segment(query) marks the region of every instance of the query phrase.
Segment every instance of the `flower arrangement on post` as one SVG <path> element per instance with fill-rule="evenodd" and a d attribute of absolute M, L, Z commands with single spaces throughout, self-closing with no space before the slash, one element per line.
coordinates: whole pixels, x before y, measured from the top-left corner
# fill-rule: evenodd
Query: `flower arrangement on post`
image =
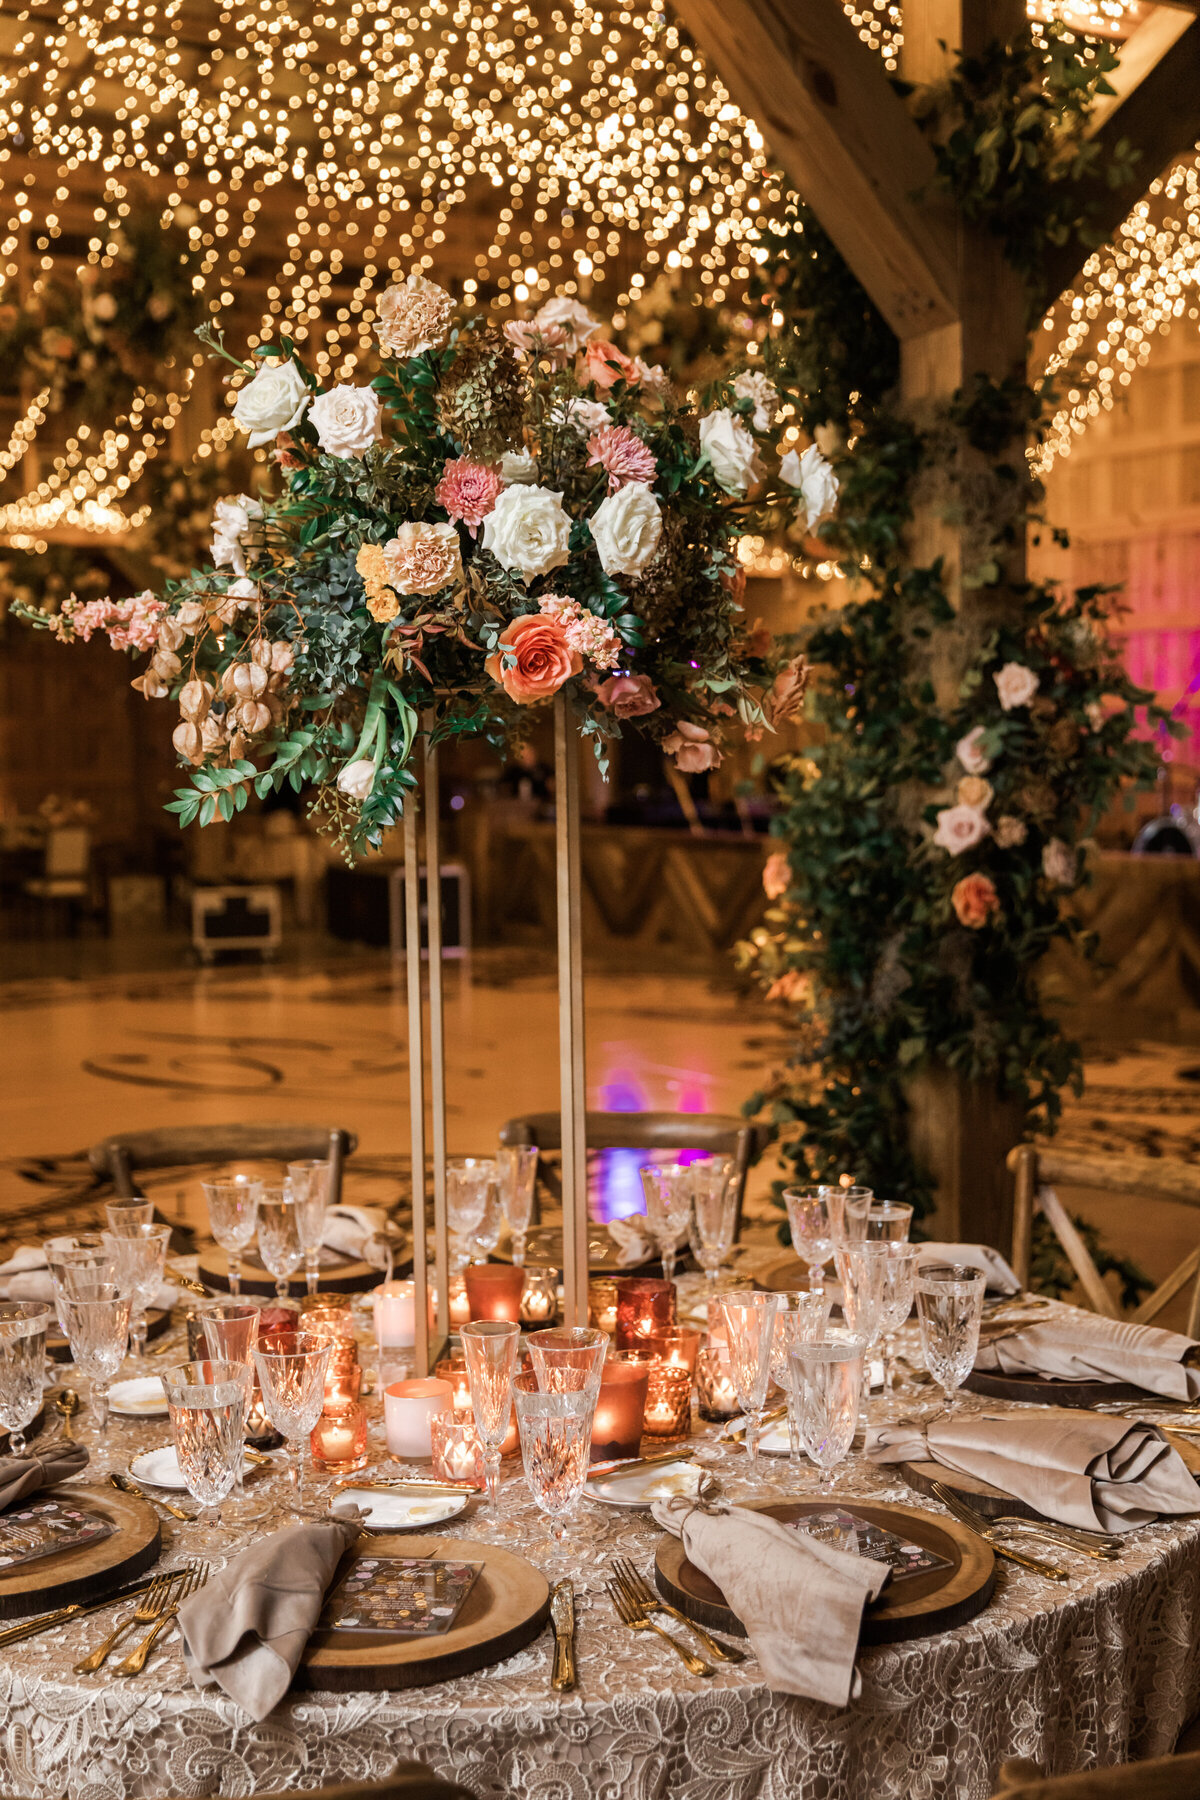
<path fill-rule="evenodd" d="M 417 726 L 439 739 L 479 734 L 500 745 L 521 728 L 530 708 L 563 692 L 603 766 L 608 742 L 631 728 L 648 734 L 684 772 L 716 768 L 731 728 L 757 736 L 794 712 L 803 690 L 802 658 L 784 662 L 743 619 L 737 539 L 757 522 L 831 505 L 837 488 L 826 465 L 799 471 L 779 452 L 777 395 L 762 372 L 741 370 L 711 388 L 703 415 L 656 370 L 607 341 L 580 301 L 560 296 L 500 331 L 483 318 L 458 319 L 451 295 L 415 271 L 381 296 L 375 324 L 383 365 L 369 386 L 319 387 L 289 341 L 262 347 L 242 363 L 207 326 L 199 335 L 237 370 L 232 413 L 251 447 L 273 444 L 281 491 L 217 504 L 211 564 L 140 603 L 134 633 L 116 606 L 114 643 L 152 653 L 136 684 L 147 697 L 172 697 L 181 710 L 173 741 L 191 774 L 171 805 L 183 824 L 225 818 L 281 783 L 315 787 L 317 812 L 350 853 L 377 844 L 402 813 Z M 58 615 L 25 614 L 67 639 L 104 622 L 69 601 Z"/>

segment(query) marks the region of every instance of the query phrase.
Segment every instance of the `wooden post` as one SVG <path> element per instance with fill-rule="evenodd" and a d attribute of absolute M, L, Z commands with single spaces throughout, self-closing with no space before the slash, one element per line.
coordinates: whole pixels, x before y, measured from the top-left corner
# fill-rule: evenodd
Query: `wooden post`
<path fill-rule="evenodd" d="M 440 833 L 438 751 L 431 741 L 435 718 L 431 710 L 425 716 L 424 784 L 426 901 L 429 980 L 431 1143 L 433 1163 L 435 1251 L 437 1275 L 436 1331 L 439 1342 L 449 1337 L 449 1247 L 446 1188 L 446 1100 L 440 862 Z"/>
<path fill-rule="evenodd" d="M 406 990 L 408 1017 L 411 1176 L 415 1339 L 414 1344 L 414 1373 L 420 1377 L 429 1373 L 428 1277 L 426 1229 L 425 1132 L 424 1103 L 424 1043 L 421 969 L 419 803 L 415 789 L 406 802 L 403 821 L 404 843 Z"/>
<path fill-rule="evenodd" d="M 581 872 L 579 770 L 579 737 L 561 692 L 554 702 L 557 921 L 562 1169 L 564 1324 L 568 1327 L 587 1324 L 587 1249 L 588 1245 L 584 1009 L 581 931 Z"/>

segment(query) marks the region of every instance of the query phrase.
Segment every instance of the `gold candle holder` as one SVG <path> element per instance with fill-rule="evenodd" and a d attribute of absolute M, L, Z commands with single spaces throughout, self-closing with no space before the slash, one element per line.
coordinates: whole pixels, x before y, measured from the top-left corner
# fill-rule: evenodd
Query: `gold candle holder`
<path fill-rule="evenodd" d="M 588 1321 L 591 1326 L 606 1331 L 611 1337 L 615 1336 L 617 1319 L 618 1292 L 616 1279 L 599 1278 L 588 1282 Z"/>

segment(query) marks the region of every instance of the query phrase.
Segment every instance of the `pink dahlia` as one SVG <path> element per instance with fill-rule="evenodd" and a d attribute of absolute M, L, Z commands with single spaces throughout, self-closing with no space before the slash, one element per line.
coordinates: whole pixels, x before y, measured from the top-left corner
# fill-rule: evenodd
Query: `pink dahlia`
<path fill-rule="evenodd" d="M 492 510 L 503 485 L 500 475 L 493 469 L 465 458 L 446 461 L 443 474 L 435 490 L 435 499 L 447 512 L 452 521 L 466 524 L 472 537 L 476 536 L 479 525 Z"/>
<path fill-rule="evenodd" d="M 657 465 L 653 453 L 629 427 L 608 425 L 599 429 L 588 440 L 588 466 L 601 466 L 608 474 L 608 491 L 613 493 L 623 486 L 633 483 L 651 484 L 657 475 Z"/>

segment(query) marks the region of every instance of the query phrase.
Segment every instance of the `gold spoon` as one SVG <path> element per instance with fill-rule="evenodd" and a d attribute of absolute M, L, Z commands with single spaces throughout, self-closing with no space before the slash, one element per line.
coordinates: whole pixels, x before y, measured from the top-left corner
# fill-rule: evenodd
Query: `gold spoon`
<path fill-rule="evenodd" d="M 78 1393 L 73 1389 L 64 1387 L 53 1395 L 52 1403 L 63 1419 L 63 1434 L 67 1440 L 74 1441 L 71 1426 L 71 1420 L 80 1410 L 82 1404 Z"/>
<path fill-rule="evenodd" d="M 195 1522 L 194 1516 L 171 1501 L 158 1495 L 150 1496 L 129 1477 L 119 1472 L 111 1472 L 108 1477 L 110 1484 L 119 1490 L 135 1496 L 149 1503 L 156 1504 L 162 1507 L 177 1519 L 183 1522 Z"/>

